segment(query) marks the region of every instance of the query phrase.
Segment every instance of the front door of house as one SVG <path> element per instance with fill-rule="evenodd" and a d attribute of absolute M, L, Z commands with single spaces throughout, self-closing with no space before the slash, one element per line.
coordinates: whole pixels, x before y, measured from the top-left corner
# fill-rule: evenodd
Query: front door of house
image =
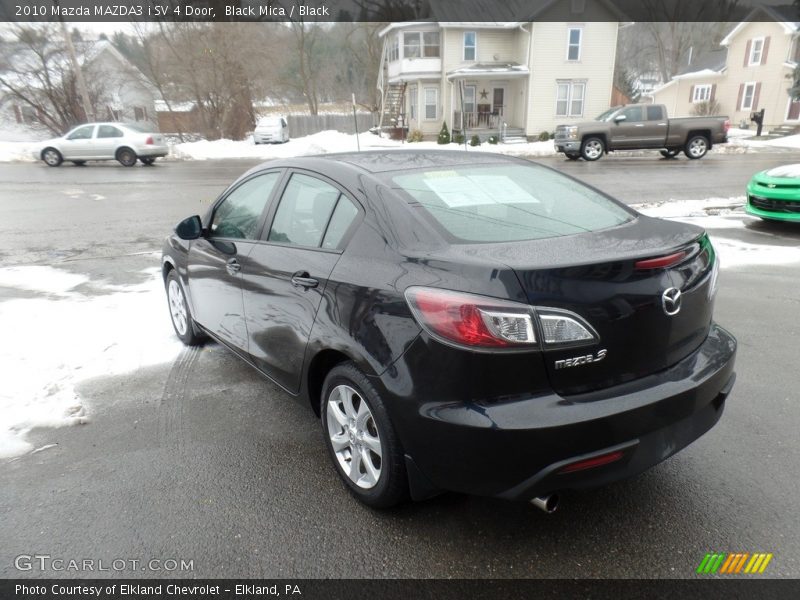
<path fill-rule="evenodd" d="M 791 121 L 795 121 L 800 120 L 800 101 L 790 101 L 787 116 L 787 120 Z"/>
<path fill-rule="evenodd" d="M 493 87 L 492 114 L 502 116 L 504 111 L 504 101 L 505 89 L 501 87 Z"/>

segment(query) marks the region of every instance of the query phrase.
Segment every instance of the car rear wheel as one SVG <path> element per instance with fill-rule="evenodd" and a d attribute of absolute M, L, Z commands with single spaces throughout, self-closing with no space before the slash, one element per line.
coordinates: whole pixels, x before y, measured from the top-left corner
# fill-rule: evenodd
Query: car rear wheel
<path fill-rule="evenodd" d="M 56 167 L 62 164 L 63 160 L 61 153 L 57 150 L 53 148 L 46 148 L 42 153 L 42 159 L 48 166 L 52 167 Z"/>
<path fill-rule="evenodd" d="M 660 153 L 664 158 L 668 158 L 669 159 L 674 158 L 679 154 L 680 150 L 674 149 L 664 149 L 660 151 Z"/>
<path fill-rule="evenodd" d="M 197 332 L 192 316 L 191 311 L 188 305 L 182 285 L 178 276 L 172 269 L 166 279 L 166 284 L 168 304 L 172 323 L 177 336 L 185 345 L 192 346 L 199 345 L 205 340 L 205 336 Z"/>
<path fill-rule="evenodd" d="M 345 362 L 333 368 L 325 379 L 321 397 L 321 418 L 324 435 L 329 454 L 339 475 L 353 495 L 367 505 L 378 508 L 387 508 L 398 504 L 408 498 L 408 485 L 403 452 L 380 395 L 365 375 L 353 363 Z"/>
<path fill-rule="evenodd" d="M 120 148 L 116 154 L 116 158 L 123 166 L 127 167 L 131 167 L 135 165 L 137 160 L 137 155 L 132 149 L 128 148 Z"/>
<path fill-rule="evenodd" d="M 698 159 L 703 157 L 708 151 L 708 142 L 707 138 L 701 135 L 695 135 L 690 138 L 685 145 L 684 152 L 687 157 L 691 159 Z"/>
<path fill-rule="evenodd" d="M 154 164 L 155 160 L 155 158 L 151 157 L 139 157 L 139 160 L 146 166 L 150 166 Z"/>
<path fill-rule="evenodd" d="M 605 146 L 602 139 L 595 137 L 591 137 L 584 140 L 581 150 L 581 156 L 588 161 L 594 161 L 599 159 L 605 151 Z"/>

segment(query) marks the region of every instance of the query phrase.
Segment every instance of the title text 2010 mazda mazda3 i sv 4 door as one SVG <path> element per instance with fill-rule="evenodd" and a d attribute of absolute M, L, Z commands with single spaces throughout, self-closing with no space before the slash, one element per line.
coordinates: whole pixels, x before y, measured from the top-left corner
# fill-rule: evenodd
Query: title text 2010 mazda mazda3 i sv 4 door
<path fill-rule="evenodd" d="M 449 490 L 532 502 L 547 510 L 554 509 L 558 490 L 592 487 L 639 473 L 672 455 L 710 429 L 720 417 L 734 381 L 735 339 L 711 320 L 719 262 L 706 234 L 697 227 L 643 216 L 602 193 L 556 171 L 522 160 L 476 153 L 406 151 L 333 155 L 268 162 L 249 171 L 224 192 L 202 220 L 196 216 L 181 222 L 164 246 L 163 271 L 172 320 L 178 336 L 188 345 L 213 337 L 318 413 L 333 465 L 350 490 L 364 503 L 383 507 Z"/>

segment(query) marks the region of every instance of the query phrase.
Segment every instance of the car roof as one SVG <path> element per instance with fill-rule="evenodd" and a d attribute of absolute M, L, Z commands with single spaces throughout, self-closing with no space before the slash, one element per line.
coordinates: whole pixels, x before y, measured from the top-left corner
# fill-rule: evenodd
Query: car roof
<path fill-rule="evenodd" d="M 329 169 L 344 164 L 358 171 L 371 174 L 429 168 L 453 167 L 458 166 L 526 162 L 515 158 L 493 153 L 473 152 L 466 152 L 462 150 L 371 150 L 360 152 L 337 153 L 272 160 L 256 167 L 250 172 L 268 168 L 285 167 Z"/>

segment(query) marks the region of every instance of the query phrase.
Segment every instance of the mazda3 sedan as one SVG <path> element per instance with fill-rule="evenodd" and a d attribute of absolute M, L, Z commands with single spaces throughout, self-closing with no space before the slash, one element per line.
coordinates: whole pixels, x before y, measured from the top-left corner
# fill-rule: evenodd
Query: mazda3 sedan
<path fill-rule="evenodd" d="M 747 187 L 747 203 L 745 209 L 747 213 L 761 218 L 765 220 L 776 220 L 800 222 L 800 164 L 789 164 L 756 173 L 751 179 Z"/>
<path fill-rule="evenodd" d="M 528 501 L 545 510 L 554 511 L 560 490 L 588 488 L 632 476 L 668 458 L 709 430 L 719 419 L 734 381 L 735 338 L 712 320 L 719 264 L 706 232 L 695 226 L 646 217 L 601 192 L 552 169 L 523 160 L 481 153 L 396 151 L 329 155 L 268 162 L 245 173 L 218 198 L 206 215 L 186 218 L 165 241 L 162 266 L 170 313 L 177 337 L 190 346 L 212 337 L 317 413 L 332 463 L 349 490 L 364 503 L 380 508 L 449 491 Z"/>

